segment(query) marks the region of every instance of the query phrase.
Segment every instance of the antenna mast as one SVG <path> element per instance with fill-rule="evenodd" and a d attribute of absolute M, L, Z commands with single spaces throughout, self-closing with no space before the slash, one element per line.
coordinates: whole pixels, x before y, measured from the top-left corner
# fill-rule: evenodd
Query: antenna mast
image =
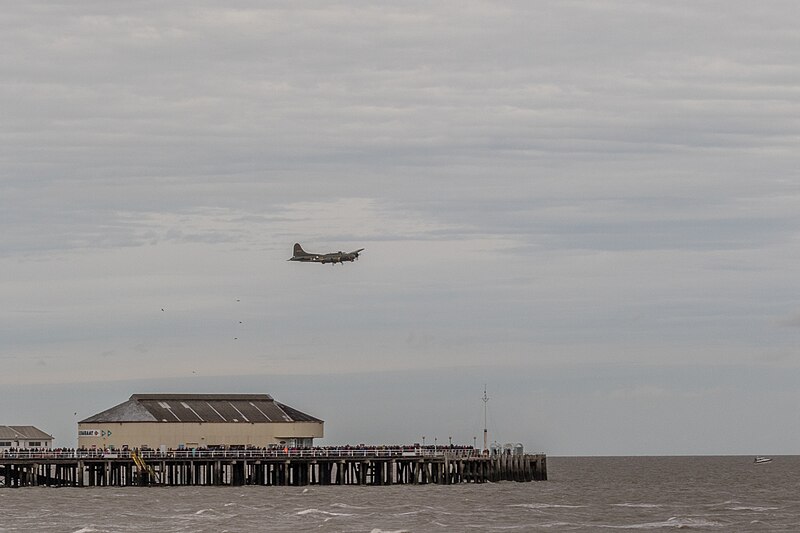
<path fill-rule="evenodd" d="M 482 399 L 484 403 L 484 419 L 483 442 L 483 450 L 486 451 L 488 450 L 488 441 L 487 418 L 487 404 L 489 400 L 486 389 L 486 384 L 484 390 L 484 394 Z"/>

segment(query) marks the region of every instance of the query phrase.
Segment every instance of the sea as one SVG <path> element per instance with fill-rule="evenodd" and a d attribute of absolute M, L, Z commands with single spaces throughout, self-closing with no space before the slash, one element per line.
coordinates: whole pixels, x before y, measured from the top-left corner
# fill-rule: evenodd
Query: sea
<path fill-rule="evenodd" d="M 776 456 L 771 463 L 754 464 L 753 457 L 681 457 L 548 457 L 548 481 L 525 483 L 506 482 L 479 484 L 368 487 L 334 486 L 283 487 L 21 488 L 0 488 L 0 532 L 53 532 L 76 533 L 111 532 L 355 532 L 375 533 L 424 532 L 635 531 L 675 530 L 736 532 L 759 531 L 800 531 L 800 456 Z"/>

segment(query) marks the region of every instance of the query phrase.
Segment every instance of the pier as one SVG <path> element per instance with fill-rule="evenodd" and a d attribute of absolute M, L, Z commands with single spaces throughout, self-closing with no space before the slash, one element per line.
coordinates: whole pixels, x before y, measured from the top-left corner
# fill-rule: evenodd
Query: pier
<path fill-rule="evenodd" d="M 0 487 L 58 486 L 62 487 L 194 486 L 223 486 L 396 485 L 479 483 L 504 481 L 527 482 L 547 479 L 546 458 L 544 454 L 507 454 L 487 455 L 473 449 L 444 449 L 316 448 L 295 450 L 275 449 L 233 450 L 118 451 L 107 452 L 91 450 L 49 451 L 38 452 L 26 450 L 0 453 Z"/>

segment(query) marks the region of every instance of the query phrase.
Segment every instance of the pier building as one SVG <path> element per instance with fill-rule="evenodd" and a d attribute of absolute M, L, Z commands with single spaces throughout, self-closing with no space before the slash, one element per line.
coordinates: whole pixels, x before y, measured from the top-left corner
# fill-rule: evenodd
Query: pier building
<path fill-rule="evenodd" d="M 89 449 L 198 449 L 266 447 L 311 447 L 314 439 L 323 437 L 323 421 L 310 415 L 276 401 L 269 394 L 134 394 L 125 402 L 80 421 L 78 425 L 78 446 Z"/>
<path fill-rule="evenodd" d="M 0 426 L 0 451 L 12 449 L 50 449 L 52 446 L 53 436 L 46 433 L 33 426 L 3 426 Z"/>

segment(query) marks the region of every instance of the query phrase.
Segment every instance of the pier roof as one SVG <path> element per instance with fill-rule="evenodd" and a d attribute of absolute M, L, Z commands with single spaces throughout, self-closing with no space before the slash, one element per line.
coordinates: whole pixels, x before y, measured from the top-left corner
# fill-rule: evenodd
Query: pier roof
<path fill-rule="evenodd" d="M 282 422 L 322 422 L 321 420 L 276 401 L 269 394 L 134 394 L 125 402 L 81 421 L 81 423 L 134 422 L 205 423 L 235 423 L 240 422 L 259 423 Z"/>
<path fill-rule="evenodd" d="M 33 439 L 46 440 L 51 440 L 53 437 L 33 426 L 6 426 L 0 425 L 0 439 L 24 439 L 29 440 Z"/>

